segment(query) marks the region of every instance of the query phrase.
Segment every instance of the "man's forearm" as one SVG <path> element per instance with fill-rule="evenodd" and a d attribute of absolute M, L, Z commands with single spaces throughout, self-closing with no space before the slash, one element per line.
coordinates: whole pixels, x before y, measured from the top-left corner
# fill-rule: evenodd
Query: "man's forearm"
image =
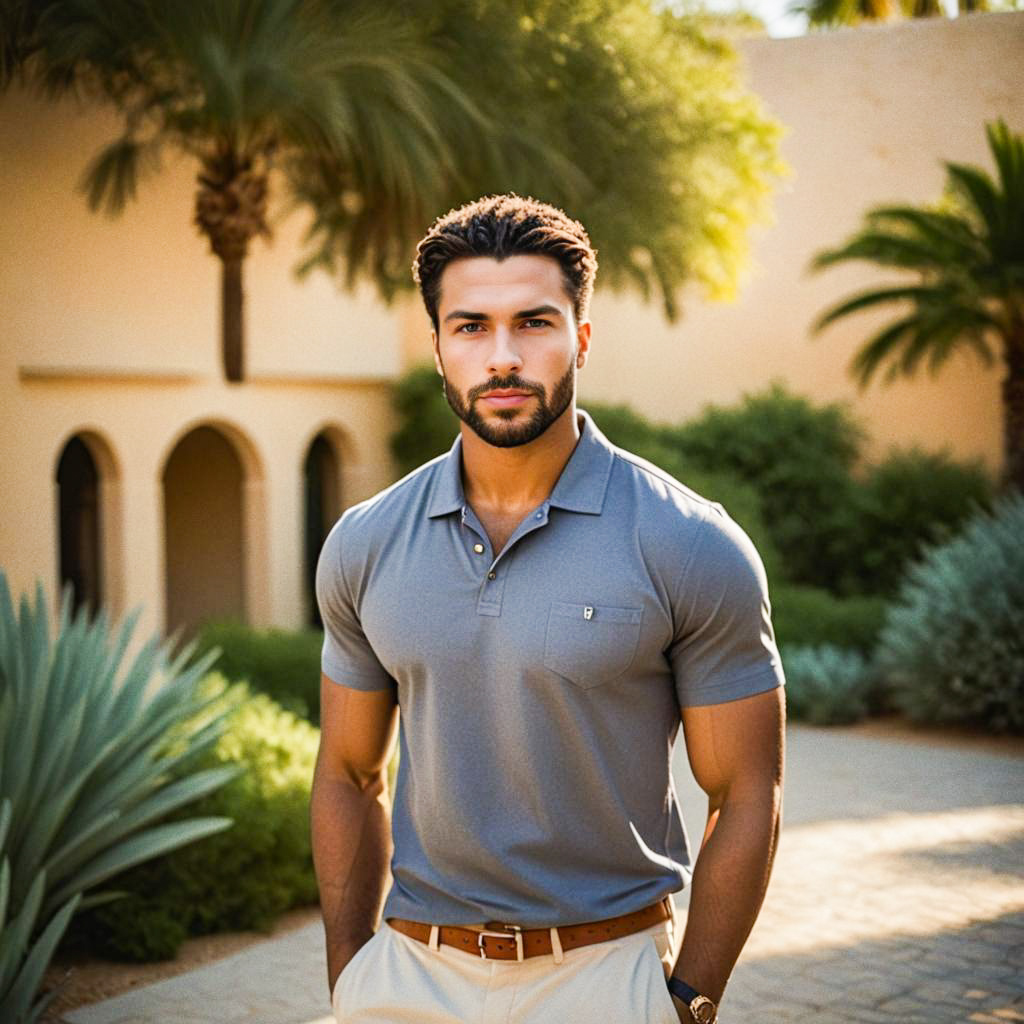
<path fill-rule="evenodd" d="M 779 790 L 771 790 L 762 794 L 724 800 L 720 807 L 710 812 L 702 846 L 694 869 L 685 931 L 674 974 L 717 1003 L 759 912 L 766 889 L 777 842 L 779 822 Z"/>
<path fill-rule="evenodd" d="M 311 825 L 313 857 L 325 927 L 329 987 L 332 992 L 336 978 L 350 958 L 372 935 L 381 908 L 391 851 L 390 818 L 385 772 L 360 780 L 330 777 L 318 765 L 311 794 Z"/>

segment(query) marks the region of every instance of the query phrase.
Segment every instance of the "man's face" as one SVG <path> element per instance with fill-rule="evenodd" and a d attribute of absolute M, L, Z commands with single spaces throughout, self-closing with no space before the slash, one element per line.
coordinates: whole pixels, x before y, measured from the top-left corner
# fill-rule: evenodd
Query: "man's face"
<path fill-rule="evenodd" d="M 444 379 L 446 397 L 455 414 L 487 443 L 501 448 L 525 445 L 545 432 L 570 406 L 575 395 L 575 371 L 585 363 L 590 337 L 590 322 L 577 325 L 558 261 L 545 255 L 514 255 L 500 262 L 490 257 L 475 257 L 454 261 L 441 276 L 437 331 L 432 334 L 437 369 Z"/>

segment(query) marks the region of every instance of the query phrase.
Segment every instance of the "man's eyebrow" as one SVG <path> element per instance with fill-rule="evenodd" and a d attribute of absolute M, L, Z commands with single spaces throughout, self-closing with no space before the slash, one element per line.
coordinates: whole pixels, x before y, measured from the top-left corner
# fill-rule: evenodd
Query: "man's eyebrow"
<path fill-rule="evenodd" d="M 486 321 L 491 318 L 485 313 L 456 310 L 450 313 L 442 319 L 446 323 L 453 320 Z"/>
<path fill-rule="evenodd" d="M 563 315 L 559 309 L 551 305 L 542 305 L 531 309 L 520 311 L 514 314 L 514 319 L 528 319 L 544 315 L 550 315 L 561 316 Z"/>
<path fill-rule="evenodd" d="M 556 307 L 547 303 L 530 309 L 519 311 L 512 315 L 514 320 L 529 319 L 543 315 L 563 316 L 562 312 Z M 461 320 L 483 322 L 489 321 L 491 317 L 486 313 L 461 310 L 454 310 L 445 316 L 442 321 L 446 323 L 453 320 Z"/>

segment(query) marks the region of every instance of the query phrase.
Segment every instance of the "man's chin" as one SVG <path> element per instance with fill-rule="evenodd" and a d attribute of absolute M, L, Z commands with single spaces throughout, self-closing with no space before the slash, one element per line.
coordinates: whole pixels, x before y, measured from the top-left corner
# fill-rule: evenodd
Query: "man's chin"
<path fill-rule="evenodd" d="M 518 415 L 519 410 L 502 410 L 487 419 L 474 417 L 466 422 L 472 430 L 485 442 L 495 447 L 506 448 L 518 447 L 529 443 L 541 435 L 550 423 L 537 430 L 537 425 L 528 417 Z"/>

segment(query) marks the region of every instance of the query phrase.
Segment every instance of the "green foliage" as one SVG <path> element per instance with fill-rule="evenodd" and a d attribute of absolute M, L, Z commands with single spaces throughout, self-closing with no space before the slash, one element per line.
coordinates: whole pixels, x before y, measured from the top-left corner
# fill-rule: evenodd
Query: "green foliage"
<path fill-rule="evenodd" d="M 766 526 L 781 556 L 788 580 L 831 588 L 843 571 L 844 537 L 838 510 L 854 498 L 851 470 L 859 455 L 864 433 L 845 407 L 834 403 L 818 407 L 776 383 L 766 392 L 748 396 L 736 407 L 709 406 L 701 416 L 666 432 L 667 439 L 686 461 L 709 472 L 730 473 L 754 488 L 759 496 Z"/>
<path fill-rule="evenodd" d="M 122 871 L 224 829 L 231 823 L 222 816 L 195 817 L 197 801 L 222 787 L 234 771 L 222 766 L 196 767 L 194 759 L 215 742 L 222 722 L 196 687 L 209 659 L 184 670 L 189 649 L 169 661 L 168 650 L 150 639 L 126 667 L 123 663 L 138 613 L 127 617 L 113 636 L 105 611 L 90 620 L 87 608 L 72 617 L 70 587 L 65 590 L 53 639 L 42 586 L 37 584 L 34 605 L 23 595 L 17 616 L 5 575 L 0 571 L 0 929 L 0 1020 L 35 1021 L 47 999 L 35 1000 L 42 974 L 74 910 L 109 898 L 109 894 L 90 892 Z M 173 824 L 164 820 L 170 812 L 178 812 Z"/>
<path fill-rule="evenodd" d="M 317 724 L 319 720 L 320 657 L 323 640 L 322 632 L 315 630 L 256 629 L 238 622 L 208 622 L 200 629 L 196 642 L 197 657 L 219 648 L 220 653 L 213 667 L 231 681 L 247 681 L 255 690 L 267 694 L 286 709 Z"/>
<path fill-rule="evenodd" d="M 978 514 L 958 537 L 930 549 L 921 561 L 910 569 L 894 604 L 890 607 L 876 657 L 896 703 L 914 720 L 925 722 L 963 722 L 983 725 L 994 731 L 1024 732 L 1024 497 L 1016 493 L 997 502 L 992 513 Z"/>
<path fill-rule="evenodd" d="M 947 453 L 931 453 L 913 449 L 891 453 L 883 462 L 868 467 L 857 488 L 857 500 L 839 511 L 840 520 L 846 519 L 847 550 L 842 589 L 891 595 L 896 591 L 908 565 L 919 557 L 925 545 L 952 537 L 978 509 L 991 505 L 994 484 L 980 462 L 956 463 Z"/>
<path fill-rule="evenodd" d="M 229 815 L 236 823 L 230 831 L 119 876 L 117 886 L 129 894 L 124 899 L 97 908 L 73 925 L 74 941 L 121 958 L 147 960 L 171 958 L 187 936 L 227 930 L 268 929 L 279 914 L 292 907 L 317 902 L 317 889 L 312 863 L 309 828 L 309 795 L 319 736 L 314 726 L 286 711 L 264 694 L 253 694 L 245 683 L 228 684 L 216 673 L 206 678 L 204 688 L 216 697 L 215 709 L 228 713 L 226 727 L 216 745 L 204 754 L 203 767 L 240 769 L 232 781 L 198 805 L 204 813 Z"/>
<path fill-rule="evenodd" d="M 433 364 L 422 364 L 407 371 L 397 382 L 392 393 L 392 405 L 398 415 L 399 427 L 390 439 L 391 450 L 400 474 L 405 475 L 450 448 L 458 431 L 458 421 L 444 397 L 441 380 Z"/>
<path fill-rule="evenodd" d="M 883 598 L 866 596 L 837 597 L 824 589 L 792 584 L 779 584 L 771 589 L 772 618 L 778 643 L 784 646 L 819 646 L 824 645 L 867 652 L 873 648 L 885 620 L 886 606 Z"/>
<path fill-rule="evenodd" d="M 819 725 L 847 724 L 859 721 L 867 716 L 875 674 L 870 662 L 860 652 L 830 645 L 810 646 L 797 645 L 782 647 L 781 654 L 785 671 L 787 711 L 791 718 Z"/>

